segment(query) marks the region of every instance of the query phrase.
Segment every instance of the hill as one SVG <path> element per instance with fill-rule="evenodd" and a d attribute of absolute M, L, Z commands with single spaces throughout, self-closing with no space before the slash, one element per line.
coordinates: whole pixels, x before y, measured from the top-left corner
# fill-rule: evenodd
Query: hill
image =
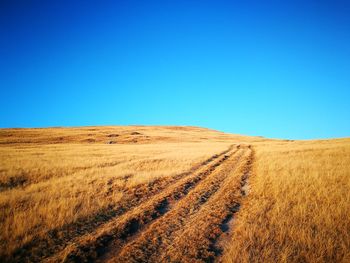
<path fill-rule="evenodd" d="M 230 134 L 198 127 L 154 126 L 121 126 L 99 127 L 22 129 L 0 129 L 0 258 L 2 262 L 78 262 L 85 261 L 96 262 L 283 262 L 350 262 L 350 139 L 296 141 L 271 139 Z"/>

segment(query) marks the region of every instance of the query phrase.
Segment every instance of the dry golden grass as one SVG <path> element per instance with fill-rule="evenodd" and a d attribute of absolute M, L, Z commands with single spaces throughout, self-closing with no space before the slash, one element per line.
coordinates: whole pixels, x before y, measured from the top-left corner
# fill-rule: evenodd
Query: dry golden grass
<path fill-rule="evenodd" d="M 350 139 L 315 141 L 285 141 L 235 135 L 194 127 L 159 127 L 129 126 L 125 127 L 101 127 L 26 129 L 1 129 L 0 135 L 0 261 L 22 262 L 27 261 L 36 262 L 40 261 L 57 262 L 65 261 L 160 262 L 203 262 L 213 261 L 236 262 L 350 262 Z"/>
<path fill-rule="evenodd" d="M 224 262 L 350 262 L 350 139 L 340 139 L 339 140 L 309 141 L 303 141 L 257 144 L 254 172 L 249 181 L 251 190 L 249 195 L 245 200 L 233 226 L 231 242 L 227 243 L 227 252 L 224 258 Z"/>

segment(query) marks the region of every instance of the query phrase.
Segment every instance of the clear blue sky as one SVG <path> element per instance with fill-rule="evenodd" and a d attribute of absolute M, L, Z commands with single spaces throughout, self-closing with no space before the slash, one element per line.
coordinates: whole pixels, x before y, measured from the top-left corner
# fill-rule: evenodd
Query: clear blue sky
<path fill-rule="evenodd" d="M 68 1 L 0 0 L 0 82 L 1 88 L 0 127 L 26 127 L 139 124 L 150 125 L 191 125 L 207 127 L 233 133 L 280 138 L 302 139 L 350 136 L 350 1 L 165 1 Z"/>

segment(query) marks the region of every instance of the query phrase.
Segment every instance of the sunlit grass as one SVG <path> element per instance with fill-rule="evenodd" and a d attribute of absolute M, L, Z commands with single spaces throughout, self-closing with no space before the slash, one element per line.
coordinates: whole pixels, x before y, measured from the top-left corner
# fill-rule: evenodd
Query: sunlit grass
<path fill-rule="evenodd" d="M 256 146 L 256 158 L 254 172 L 250 179 L 251 193 L 246 199 L 235 222 L 232 241 L 227 246 L 228 251 L 225 257 L 225 262 L 349 262 L 350 256 L 350 139 L 339 140 L 279 143 L 270 143 Z"/>

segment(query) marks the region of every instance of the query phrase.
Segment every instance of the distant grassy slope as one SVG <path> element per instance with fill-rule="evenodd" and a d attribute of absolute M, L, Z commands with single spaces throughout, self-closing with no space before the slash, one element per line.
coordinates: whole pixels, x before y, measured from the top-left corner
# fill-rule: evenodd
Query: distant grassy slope
<path fill-rule="evenodd" d="M 184 126 L 92 126 L 90 127 L 58 128 L 44 128 L 4 129 L 0 129 L 0 144 L 38 144 L 83 143 L 89 144 L 96 143 L 112 143 L 122 144 L 139 143 L 143 144 L 157 142 L 155 143 L 166 142 L 192 142 L 219 141 L 235 140 L 244 141 L 260 141 L 265 140 L 259 137 L 255 137 L 236 135 L 221 132 L 204 128 Z"/>

